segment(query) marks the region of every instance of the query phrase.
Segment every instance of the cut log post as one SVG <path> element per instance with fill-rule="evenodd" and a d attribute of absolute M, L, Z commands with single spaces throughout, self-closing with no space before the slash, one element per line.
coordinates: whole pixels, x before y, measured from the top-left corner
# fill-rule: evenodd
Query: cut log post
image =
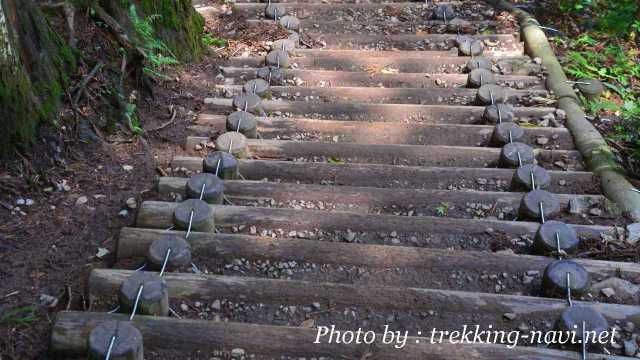
<path fill-rule="evenodd" d="M 140 316 L 134 319 L 134 324 L 141 332 L 144 338 L 144 346 L 147 351 L 166 350 L 186 351 L 242 348 L 247 352 L 274 356 L 317 357 L 323 356 L 334 358 L 360 358 L 364 352 L 380 359 L 463 359 L 486 360 L 505 359 L 522 360 L 539 359 L 554 360 L 579 359 L 579 353 L 535 347 L 520 347 L 510 348 L 501 345 L 483 344 L 466 345 L 462 344 L 431 344 L 428 338 L 408 337 L 405 347 L 398 349 L 390 345 L 382 345 L 381 334 L 376 335 L 376 347 L 351 344 L 330 344 L 325 341 L 315 342 L 318 330 L 296 327 L 285 327 L 235 323 L 215 322 L 204 320 L 181 320 Z M 64 312 L 58 314 L 52 332 L 52 353 L 70 355 L 74 354 L 83 355 L 87 350 L 87 337 L 92 328 L 101 323 L 111 320 L 124 320 L 126 316 L 101 313 L 73 312 Z M 598 354 L 597 358 L 605 360 L 625 360 L 621 357 Z M 596 355 L 587 355 L 594 359 Z"/>

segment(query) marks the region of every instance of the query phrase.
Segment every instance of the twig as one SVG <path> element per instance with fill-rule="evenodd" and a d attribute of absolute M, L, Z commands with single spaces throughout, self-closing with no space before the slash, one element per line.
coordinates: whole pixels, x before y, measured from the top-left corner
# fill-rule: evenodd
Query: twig
<path fill-rule="evenodd" d="M 147 131 L 147 132 L 151 132 L 160 130 L 168 126 L 173 123 L 176 117 L 177 113 L 177 109 L 178 108 L 174 107 L 172 115 L 170 120 L 163 124 L 162 124 L 158 127 L 148 130 Z"/>
<path fill-rule="evenodd" d="M 88 84 L 102 67 L 105 65 L 102 61 L 99 61 L 94 67 L 87 76 L 86 75 L 78 86 L 78 89 L 75 96 L 73 100 L 74 104 L 76 104 L 77 105 L 81 95 Z"/>
<path fill-rule="evenodd" d="M 135 45 L 133 41 L 130 40 L 126 32 L 119 23 L 104 10 L 101 6 L 96 3 L 93 3 L 92 7 L 99 18 L 110 27 L 115 36 L 118 41 L 124 48 L 137 52 L 141 57 L 146 58 L 145 52 L 139 47 Z"/>
<path fill-rule="evenodd" d="M 72 293 L 71 288 L 72 287 L 68 286 L 66 288 L 68 296 L 68 300 L 67 302 L 66 309 L 67 311 L 70 310 L 72 301 Z"/>

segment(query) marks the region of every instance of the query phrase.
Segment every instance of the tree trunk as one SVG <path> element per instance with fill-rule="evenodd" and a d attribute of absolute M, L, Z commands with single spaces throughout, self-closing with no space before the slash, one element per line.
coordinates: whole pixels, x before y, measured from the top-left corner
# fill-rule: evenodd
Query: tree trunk
<path fill-rule="evenodd" d="M 60 102 L 64 87 L 67 81 L 67 71 L 74 63 L 71 51 L 51 29 L 39 8 L 33 0 L 0 0 L 0 155 L 6 156 L 16 147 L 24 147 L 30 143 L 39 122 L 52 118 Z"/>
<path fill-rule="evenodd" d="M 41 10 L 34 0 L 0 0 L 0 158 L 9 155 L 14 149 L 28 147 L 35 135 L 38 124 L 54 118 L 75 62 L 73 51 L 49 25 Z M 131 20 L 130 7 L 135 6 L 139 18 L 158 17 L 154 22 L 157 37 L 165 43 L 179 61 L 185 62 L 199 59 L 205 50 L 200 38 L 203 30 L 204 20 L 195 10 L 191 4 L 191 0 L 68 0 L 80 11 L 98 4 L 119 24 L 128 38 L 134 39 L 135 46 L 140 45 L 137 32 Z"/>
<path fill-rule="evenodd" d="M 201 15 L 197 13 L 192 5 L 192 0 L 97 0 L 98 4 L 104 8 L 112 17 L 120 23 L 132 38 L 136 38 L 135 30 L 132 25 L 130 15 L 130 6 L 134 5 L 138 14 L 141 18 L 153 16 L 159 16 L 154 22 L 157 37 L 166 44 L 179 61 L 188 62 L 200 59 L 204 52 L 204 47 L 201 40 L 201 36 L 204 25 L 204 20 Z"/>

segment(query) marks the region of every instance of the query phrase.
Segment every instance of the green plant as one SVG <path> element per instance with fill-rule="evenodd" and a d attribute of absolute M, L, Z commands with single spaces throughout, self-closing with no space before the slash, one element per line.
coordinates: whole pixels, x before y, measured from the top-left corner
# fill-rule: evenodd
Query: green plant
<path fill-rule="evenodd" d="M 218 38 L 209 33 L 204 33 L 202 37 L 202 41 L 206 46 L 210 46 L 223 47 L 227 46 L 227 41 L 224 39 Z"/>
<path fill-rule="evenodd" d="M 127 103 L 125 106 L 125 110 L 124 115 L 125 119 L 129 125 L 134 134 L 139 136 L 145 133 L 140 124 L 139 119 L 137 115 L 137 108 L 136 104 L 132 103 Z"/>
<path fill-rule="evenodd" d="M 0 316 L 0 324 L 19 325 L 28 324 L 37 320 L 36 311 L 33 306 L 26 306 L 22 307 L 16 308 Z"/>
<path fill-rule="evenodd" d="M 443 202 L 442 202 L 436 208 L 436 214 L 439 216 L 443 216 L 441 217 L 447 216 L 449 209 L 449 203 Z"/>
<path fill-rule="evenodd" d="M 129 11 L 131 21 L 136 32 L 142 43 L 141 48 L 148 64 L 144 68 L 144 72 L 148 75 L 164 79 L 168 78 L 156 70 L 167 65 L 175 65 L 179 63 L 175 56 L 162 40 L 158 39 L 155 35 L 155 31 L 153 23 L 162 17 L 157 14 L 151 15 L 144 19 L 139 17 L 135 5 L 131 5 Z"/>

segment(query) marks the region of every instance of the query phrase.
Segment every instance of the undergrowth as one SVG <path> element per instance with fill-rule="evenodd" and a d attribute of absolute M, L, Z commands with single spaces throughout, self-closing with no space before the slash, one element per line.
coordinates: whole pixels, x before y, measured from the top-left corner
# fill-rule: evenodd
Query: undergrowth
<path fill-rule="evenodd" d="M 134 28 L 142 43 L 141 48 L 146 58 L 147 63 L 143 70 L 147 75 L 162 79 L 168 79 L 165 75 L 158 71 L 163 67 L 169 65 L 175 65 L 179 63 L 175 56 L 164 42 L 155 36 L 155 31 L 153 23 L 162 17 L 157 14 L 153 14 L 145 18 L 140 18 L 137 12 L 135 5 L 131 5 L 129 12 L 130 18 Z"/>
<path fill-rule="evenodd" d="M 584 105 L 589 114 L 602 120 L 606 137 L 621 154 L 628 157 L 627 164 L 636 175 L 640 175 L 640 99 L 640 52 L 638 48 L 638 42 L 640 35 L 640 6 L 636 0 L 617 0 L 609 1 L 587 0 L 561 0 L 557 3 L 559 11 L 578 29 L 579 35 L 566 40 L 555 38 L 556 43 L 568 49 L 565 58 L 565 71 L 575 79 L 598 79 L 604 83 L 606 90 L 600 99 L 590 101 L 583 98 Z"/>

